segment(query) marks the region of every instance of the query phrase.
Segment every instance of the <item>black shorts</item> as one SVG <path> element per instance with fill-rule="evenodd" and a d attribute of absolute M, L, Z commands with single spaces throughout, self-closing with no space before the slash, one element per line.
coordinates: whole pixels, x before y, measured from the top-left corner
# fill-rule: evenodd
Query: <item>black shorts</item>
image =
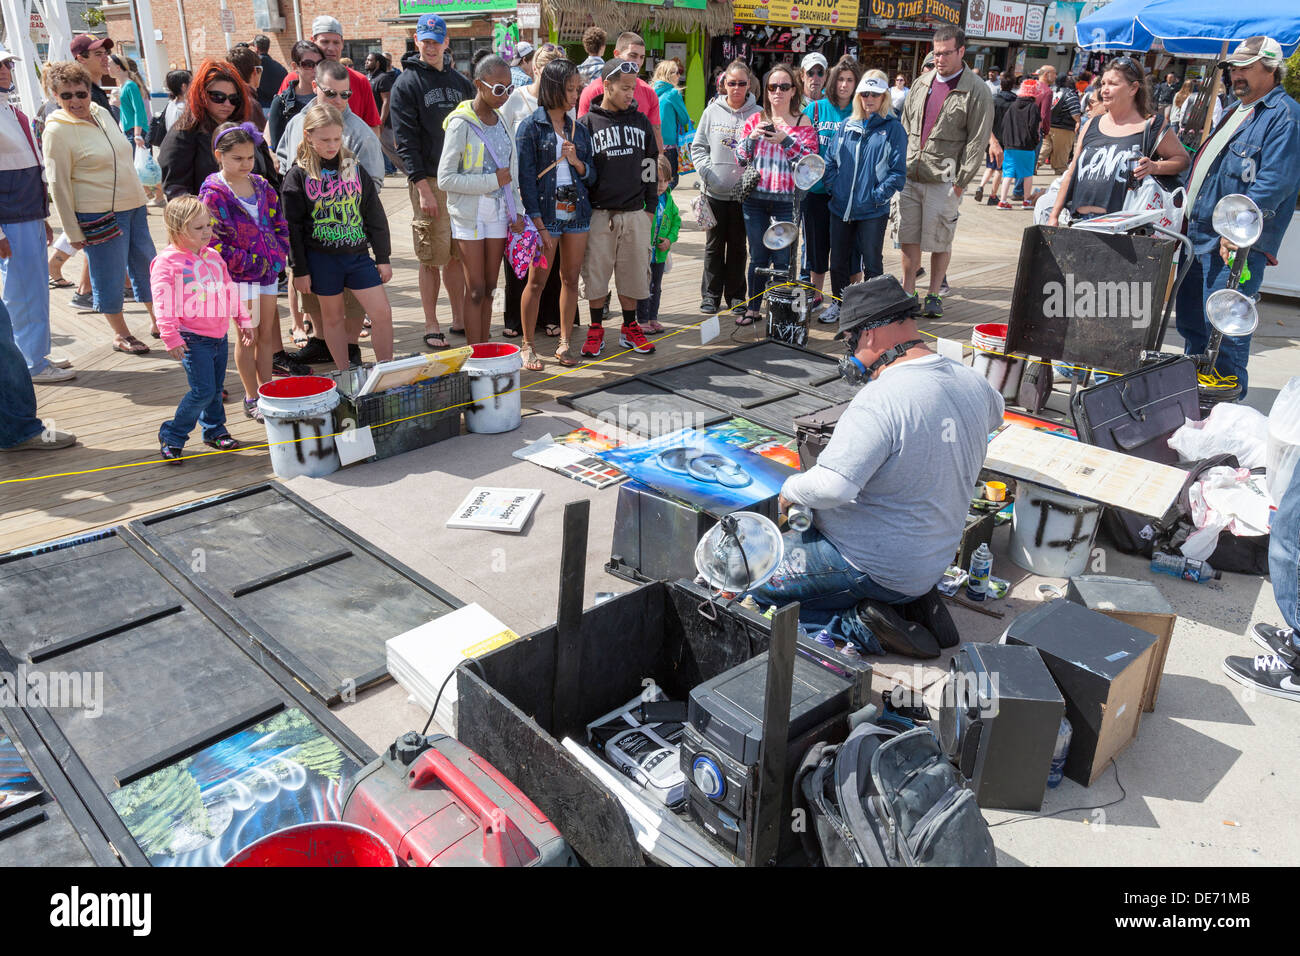
<path fill-rule="evenodd" d="M 808 193 L 804 200 L 802 207 L 806 262 L 810 272 L 820 274 L 828 272 L 830 251 L 830 216 L 829 207 L 830 195 L 826 193 Z"/>

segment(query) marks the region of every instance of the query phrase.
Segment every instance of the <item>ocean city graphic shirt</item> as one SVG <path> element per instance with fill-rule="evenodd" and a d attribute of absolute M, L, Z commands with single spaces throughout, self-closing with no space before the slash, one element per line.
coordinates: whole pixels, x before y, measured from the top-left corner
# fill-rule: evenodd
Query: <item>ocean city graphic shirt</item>
<path fill-rule="evenodd" d="M 374 181 L 360 164 L 351 161 L 349 170 L 341 171 L 338 157 L 330 161 L 323 161 L 320 179 L 309 177 L 305 169 L 295 163 L 286 177 L 283 186 L 284 207 L 290 235 L 290 264 L 297 275 L 307 274 L 306 253 L 307 249 L 337 255 L 354 255 L 372 252 L 377 264 L 388 264 L 391 248 L 388 224 Z"/>

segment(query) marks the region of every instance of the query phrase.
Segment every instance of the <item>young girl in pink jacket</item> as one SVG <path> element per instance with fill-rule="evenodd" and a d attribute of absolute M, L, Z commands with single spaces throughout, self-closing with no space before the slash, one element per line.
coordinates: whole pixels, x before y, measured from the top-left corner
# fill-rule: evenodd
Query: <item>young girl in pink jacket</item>
<path fill-rule="evenodd" d="M 227 331 L 232 317 L 238 322 L 240 342 L 247 348 L 253 342 L 252 321 L 242 299 L 240 286 L 232 280 L 221 254 L 209 246 L 213 233 L 211 213 L 199 198 L 187 195 L 170 200 L 163 215 L 171 243 L 154 259 L 150 273 L 160 336 L 171 357 L 181 361 L 188 377 L 189 391 L 182 399 L 172 419 L 163 423 L 159 433 L 161 458 L 174 464 L 182 463 L 183 447 L 196 423 L 201 424 L 204 444 L 225 451 L 241 446 L 228 432 L 222 396 L 228 357 Z"/>

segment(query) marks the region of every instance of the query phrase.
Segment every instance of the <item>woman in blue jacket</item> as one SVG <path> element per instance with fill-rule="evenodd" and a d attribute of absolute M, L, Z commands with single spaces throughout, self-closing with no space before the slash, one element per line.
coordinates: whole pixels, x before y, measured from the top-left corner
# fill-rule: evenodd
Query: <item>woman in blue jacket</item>
<path fill-rule="evenodd" d="M 856 87 L 852 117 L 845 122 L 826 157 L 825 185 L 830 197 L 830 265 L 832 293 L 837 300 L 850 282 L 883 274 L 883 245 L 892 195 L 904 186 L 908 138 L 891 108 L 887 77 L 879 70 L 868 71 Z M 827 312 L 839 313 L 834 302 Z M 822 322 L 833 320 L 823 313 Z"/>
<path fill-rule="evenodd" d="M 661 132 L 664 150 L 673 171 L 669 189 L 675 189 L 679 181 L 679 142 L 681 135 L 685 134 L 690 126 L 690 118 L 686 109 L 683 96 L 677 85 L 681 75 L 676 61 L 667 59 L 660 62 L 654 73 L 653 89 L 660 103 Z"/>

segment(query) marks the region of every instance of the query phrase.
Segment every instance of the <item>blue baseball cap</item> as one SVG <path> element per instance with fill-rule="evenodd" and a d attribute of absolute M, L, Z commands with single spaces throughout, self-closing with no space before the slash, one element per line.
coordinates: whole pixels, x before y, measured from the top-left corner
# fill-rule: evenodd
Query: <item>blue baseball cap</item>
<path fill-rule="evenodd" d="M 423 15 L 418 19 L 416 29 L 416 40 L 432 40 L 440 43 L 445 41 L 447 37 L 447 29 L 445 21 L 436 14 L 429 13 Z"/>

